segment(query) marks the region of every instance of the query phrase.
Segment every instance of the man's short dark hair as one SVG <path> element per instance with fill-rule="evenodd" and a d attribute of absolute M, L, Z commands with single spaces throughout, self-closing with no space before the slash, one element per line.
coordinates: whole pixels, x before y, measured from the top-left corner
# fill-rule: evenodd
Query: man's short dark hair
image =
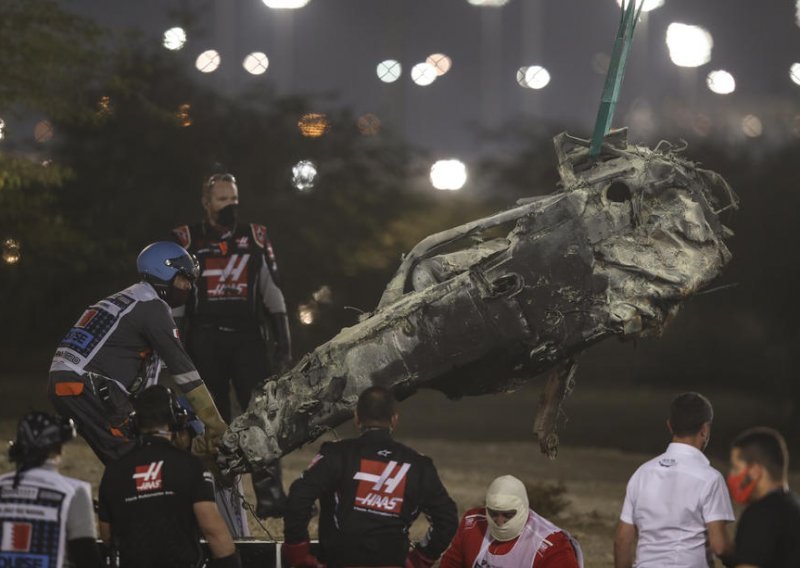
<path fill-rule="evenodd" d="M 713 420 L 713 409 L 709 400 L 704 396 L 696 392 L 687 392 L 679 395 L 674 398 L 671 404 L 669 420 L 673 435 L 680 437 L 695 435 L 700 431 L 704 424 Z"/>
<path fill-rule="evenodd" d="M 363 391 L 359 397 L 357 405 L 357 412 L 360 423 L 389 423 L 396 412 L 394 395 L 391 390 L 378 386 L 372 386 Z"/>
<path fill-rule="evenodd" d="M 170 390 L 162 385 L 155 385 L 147 388 L 138 395 L 133 402 L 133 406 L 136 413 L 136 423 L 140 431 L 151 431 L 160 427 L 173 427 L 175 420 L 173 405 L 173 396 Z"/>
<path fill-rule="evenodd" d="M 743 431 L 734 441 L 731 447 L 739 449 L 741 459 L 749 464 L 756 463 L 765 468 L 773 481 L 779 481 L 786 480 L 788 473 L 789 454 L 785 439 L 778 431 L 767 427 L 757 427 Z"/>

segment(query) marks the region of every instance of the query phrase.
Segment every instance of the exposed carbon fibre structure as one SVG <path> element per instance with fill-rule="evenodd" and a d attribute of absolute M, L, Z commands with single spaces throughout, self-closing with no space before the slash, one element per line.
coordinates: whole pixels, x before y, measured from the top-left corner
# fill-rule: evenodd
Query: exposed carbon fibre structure
<path fill-rule="evenodd" d="M 266 384 L 225 434 L 220 459 L 223 470 L 235 472 L 259 468 L 351 418 L 358 394 L 369 385 L 386 385 L 402 400 L 421 387 L 437 389 L 452 397 L 501 392 L 541 374 L 547 375 L 534 428 L 544 452 L 554 458 L 559 443 L 556 428 L 563 398 L 572 390 L 576 356 L 597 341 L 612 336 L 629 338 L 659 333 L 676 312 L 681 301 L 709 284 L 732 257 L 723 241 L 733 234 L 719 221 L 720 212 L 737 207 L 737 198 L 723 178 L 680 157 L 671 145 L 662 143 L 655 150 L 628 144 L 626 129 L 609 133 L 598 157 L 589 156 L 589 142 L 563 133 L 554 138 L 562 186 L 550 195 L 521 200 L 511 209 L 425 238 L 406 256 L 375 311 L 305 356 L 294 368 Z M 475 242 L 487 229 L 507 224 L 511 231 L 503 238 Z"/>

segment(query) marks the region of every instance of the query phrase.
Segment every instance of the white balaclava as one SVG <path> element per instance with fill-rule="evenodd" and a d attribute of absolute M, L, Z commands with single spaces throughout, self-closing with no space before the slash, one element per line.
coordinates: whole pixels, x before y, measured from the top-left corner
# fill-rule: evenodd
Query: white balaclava
<path fill-rule="evenodd" d="M 487 512 L 487 520 L 491 536 L 497 541 L 509 541 L 520 535 L 527 521 L 529 512 L 529 501 L 524 484 L 518 479 L 508 474 L 497 478 L 490 484 L 486 496 L 486 508 L 498 511 L 516 510 L 516 515 L 502 526 L 498 525 Z"/>

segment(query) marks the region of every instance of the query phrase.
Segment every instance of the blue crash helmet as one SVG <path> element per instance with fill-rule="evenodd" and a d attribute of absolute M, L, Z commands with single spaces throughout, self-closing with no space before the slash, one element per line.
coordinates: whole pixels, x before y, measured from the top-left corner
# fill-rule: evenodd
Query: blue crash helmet
<path fill-rule="evenodd" d="M 137 259 L 137 270 L 144 280 L 152 285 L 161 297 L 166 297 L 176 276 L 181 274 L 193 282 L 197 279 L 199 272 L 199 266 L 197 260 L 178 244 L 168 241 L 159 241 L 149 245 L 140 252 Z"/>

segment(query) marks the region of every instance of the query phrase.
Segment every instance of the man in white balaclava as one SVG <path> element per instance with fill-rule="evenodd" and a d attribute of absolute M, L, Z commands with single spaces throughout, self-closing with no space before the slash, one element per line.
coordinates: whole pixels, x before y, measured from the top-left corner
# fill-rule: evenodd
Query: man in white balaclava
<path fill-rule="evenodd" d="M 441 559 L 441 568 L 555 568 L 583 568 L 583 560 L 579 545 L 570 535 L 530 509 L 526 488 L 520 480 L 509 475 L 496 478 L 489 486 L 486 496 L 486 507 L 468 510 L 463 517 L 453 541 Z"/>

